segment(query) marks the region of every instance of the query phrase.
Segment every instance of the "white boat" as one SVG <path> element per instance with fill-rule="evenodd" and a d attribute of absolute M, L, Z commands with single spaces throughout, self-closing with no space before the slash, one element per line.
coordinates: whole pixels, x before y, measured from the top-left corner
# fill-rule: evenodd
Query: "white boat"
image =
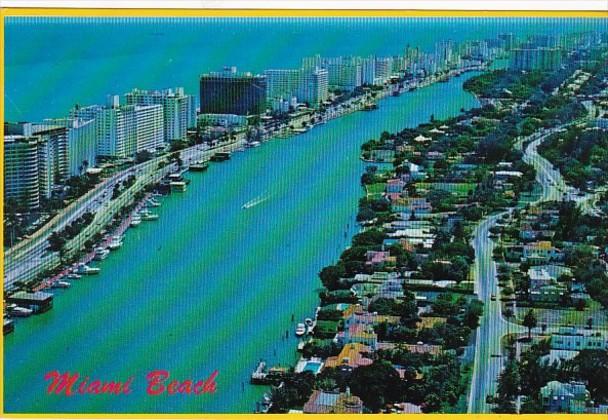
<path fill-rule="evenodd" d="M 147 201 L 148 204 L 153 207 L 160 207 L 161 205 L 161 203 L 153 199 L 154 198 L 149 198 Z"/>
<path fill-rule="evenodd" d="M 185 182 L 181 181 L 172 181 L 171 183 L 170 181 L 170 186 L 173 191 L 181 192 L 185 192 L 187 190 L 187 186 Z"/>
<path fill-rule="evenodd" d="M 310 318 L 306 318 L 304 321 L 306 328 L 306 333 L 308 334 L 312 334 L 314 329 L 315 324 L 313 320 Z"/>
<path fill-rule="evenodd" d="M 97 274 L 100 272 L 100 268 L 94 267 L 90 267 L 83 263 L 79 263 L 76 272 L 77 274 L 86 275 L 90 275 Z"/>
<path fill-rule="evenodd" d="M 29 317 L 33 312 L 31 309 L 17 306 L 16 304 L 12 304 L 8 306 L 7 305 L 8 314 L 14 317 Z"/>
<path fill-rule="evenodd" d="M 298 323 L 295 332 L 296 336 L 303 336 L 306 332 L 307 330 L 305 324 L 301 323 Z"/>
<path fill-rule="evenodd" d="M 264 197 L 260 196 L 251 200 L 244 204 L 243 203 L 242 209 L 248 209 L 257 205 L 268 199 L 268 197 Z"/>
<path fill-rule="evenodd" d="M 112 241 L 109 243 L 108 248 L 111 250 L 115 250 L 121 247 L 122 245 L 122 237 L 118 235 L 116 235 L 112 237 Z"/>
<path fill-rule="evenodd" d="M 53 288 L 68 288 L 72 285 L 68 282 L 62 281 L 55 281 L 52 285 Z"/>
<path fill-rule="evenodd" d="M 151 221 L 156 220 L 160 217 L 158 216 L 160 215 L 152 213 L 147 210 L 145 210 L 141 212 L 141 220 L 146 221 Z"/>
<path fill-rule="evenodd" d="M 130 224 L 130 226 L 136 227 L 136 226 L 140 225 L 142 220 L 140 215 L 138 214 L 134 214 L 132 218 Z"/>
<path fill-rule="evenodd" d="M 253 147 L 257 147 L 261 146 L 261 142 L 257 141 L 254 141 L 250 143 L 250 146 Z"/>
<path fill-rule="evenodd" d="M 94 260 L 100 261 L 103 260 L 109 255 L 110 251 L 102 247 L 98 247 L 96 248 L 95 249 L 95 253 Z"/>
<path fill-rule="evenodd" d="M 75 273 L 71 273 L 66 276 L 66 277 L 70 279 L 77 279 L 81 278 L 81 275 Z"/>

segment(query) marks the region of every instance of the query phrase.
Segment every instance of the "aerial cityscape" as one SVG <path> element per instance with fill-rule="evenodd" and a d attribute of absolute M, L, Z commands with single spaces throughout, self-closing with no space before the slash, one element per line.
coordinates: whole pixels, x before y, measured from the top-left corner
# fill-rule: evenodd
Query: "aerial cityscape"
<path fill-rule="evenodd" d="M 6 87 L 4 97 L 4 410 L 10 413 L 538 413 L 608 414 L 608 19 L 551 20 L 477 19 L 314 20 L 94 20 L 13 18 L 6 22 Z"/>

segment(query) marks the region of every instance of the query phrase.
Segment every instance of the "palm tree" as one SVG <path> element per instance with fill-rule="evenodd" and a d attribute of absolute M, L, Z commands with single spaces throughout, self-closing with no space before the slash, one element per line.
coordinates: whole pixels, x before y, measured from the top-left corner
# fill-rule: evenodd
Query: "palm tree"
<path fill-rule="evenodd" d="M 531 337 L 531 330 L 537 326 L 537 320 L 534 312 L 531 308 L 526 314 L 524 317 L 522 324 L 526 327 L 528 328 L 528 338 L 530 341 Z"/>

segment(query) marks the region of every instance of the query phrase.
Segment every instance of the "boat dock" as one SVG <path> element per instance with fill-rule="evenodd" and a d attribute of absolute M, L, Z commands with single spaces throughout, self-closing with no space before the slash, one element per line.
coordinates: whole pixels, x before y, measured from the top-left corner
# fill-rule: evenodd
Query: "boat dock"
<path fill-rule="evenodd" d="M 272 367 L 267 370 L 267 366 L 265 361 L 261 360 L 256 368 L 252 373 L 250 379 L 250 383 L 255 384 L 274 385 L 278 385 L 283 379 L 285 375 L 288 371 L 288 368 L 284 367 Z"/>

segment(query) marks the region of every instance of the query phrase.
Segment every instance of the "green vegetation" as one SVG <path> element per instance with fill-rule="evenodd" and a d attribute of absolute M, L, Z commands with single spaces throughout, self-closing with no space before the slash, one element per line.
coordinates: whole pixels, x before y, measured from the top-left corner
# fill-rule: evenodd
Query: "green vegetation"
<path fill-rule="evenodd" d="M 552 136 L 541 144 L 538 149 L 541 155 L 555 165 L 568 183 L 584 190 L 587 189 L 588 183 L 592 185 L 602 185 L 608 183 L 608 132 L 601 130 L 592 130 L 576 127 L 571 127 L 564 133 L 559 133 Z"/>

